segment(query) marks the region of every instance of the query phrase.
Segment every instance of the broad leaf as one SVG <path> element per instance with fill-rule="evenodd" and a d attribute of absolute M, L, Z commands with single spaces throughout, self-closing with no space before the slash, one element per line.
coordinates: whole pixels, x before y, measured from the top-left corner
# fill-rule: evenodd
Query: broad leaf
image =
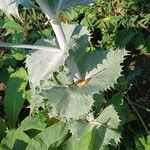
<path fill-rule="evenodd" d="M 20 111 L 22 107 L 24 102 L 24 98 L 23 95 L 25 91 L 25 88 L 27 84 L 27 76 L 26 72 L 23 68 L 19 68 L 15 73 L 11 74 L 9 81 L 8 81 L 6 86 L 7 86 L 5 94 L 4 102 L 5 110 L 7 117 L 8 117 L 9 125 L 14 128 L 15 126 L 16 128 L 16 122 Z"/>
<path fill-rule="evenodd" d="M 54 18 L 60 14 L 63 10 L 67 10 L 72 7 L 74 6 L 85 5 L 89 4 L 93 1 L 91 0 L 75 0 L 77 1 L 71 0 L 41 0 L 43 1 L 39 0 L 36 0 L 36 1 L 44 12 L 51 18 Z"/>
<path fill-rule="evenodd" d="M 119 116 L 118 115 L 116 111 L 112 105 L 106 107 L 99 116 L 100 117 L 97 117 L 95 121 L 97 122 L 97 127 L 94 131 L 92 140 L 91 145 L 91 149 L 97 150 L 101 150 L 105 149 L 106 145 L 110 144 L 115 146 L 117 145 L 119 141 L 120 135 L 121 134 L 118 129 L 120 122 Z"/>
<path fill-rule="evenodd" d="M 110 144 L 116 146 L 119 141 L 120 135 L 121 134 L 118 129 L 118 128 L 120 124 L 120 120 L 118 115 L 116 111 L 112 105 L 106 107 L 101 113 L 95 120 L 91 120 L 88 124 L 90 124 L 93 126 L 85 126 L 85 128 L 82 127 L 81 121 L 76 122 L 72 123 L 74 124 L 71 128 L 71 132 L 73 129 L 73 133 L 75 133 L 75 131 L 76 130 L 81 132 L 76 132 L 79 135 L 83 135 L 79 137 L 81 138 L 79 139 L 77 139 L 73 136 L 63 144 L 60 147 L 61 150 L 104 150 L 108 149 L 108 144 Z M 76 129 L 76 124 L 79 127 L 77 128 Z M 73 128 L 74 126 L 74 130 Z M 86 134 L 83 134 L 84 133 Z"/>
<path fill-rule="evenodd" d="M 20 125 L 19 129 L 25 131 L 32 129 L 40 130 L 44 130 L 46 128 L 46 124 L 45 121 L 44 123 L 45 119 L 43 115 L 41 116 L 39 116 L 41 114 L 36 115 L 35 117 L 29 116 L 26 118 L 21 122 L 21 127 Z"/>
<path fill-rule="evenodd" d="M 90 132 L 83 136 L 81 140 L 74 139 L 73 137 L 72 137 L 63 144 L 62 144 L 58 150 L 96 150 L 94 149 L 90 149 L 89 146 L 90 148 L 90 143 L 92 139 L 92 137 L 93 131 Z"/>
<path fill-rule="evenodd" d="M 124 49 L 120 50 L 119 49 L 117 50 L 108 52 L 107 55 L 106 59 L 101 60 L 102 57 L 97 58 L 95 59 L 99 59 L 100 63 L 98 64 L 96 70 L 94 67 L 86 77 L 91 78 L 92 76 L 92 78 L 89 82 L 89 84 L 97 89 L 102 90 L 108 89 L 109 88 L 114 86 L 112 85 L 116 83 L 118 78 L 121 76 L 121 72 L 122 68 L 121 63 L 123 63 L 124 57 L 127 53 Z M 92 62 L 91 63 L 91 65 L 94 65 Z M 90 64 L 86 64 L 87 66 Z M 105 58 L 105 55 L 101 55 L 104 56 Z M 82 64 L 81 65 L 82 67 Z"/>
<path fill-rule="evenodd" d="M 42 39 L 44 40 L 40 40 L 35 44 L 40 45 L 52 46 L 48 48 L 50 49 L 39 49 L 31 51 L 27 56 L 26 63 L 27 69 L 28 67 L 29 80 L 32 86 L 35 87 L 39 85 L 41 80 L 45 80 L 51 77 L 54 71 L 57 71 L 61 64 L 62 65 L 63 65 L 66 58 L 67 58 L 67 54 L 62 50 L 57 48 L 56 50 L 57 45 L 56 47 L 53 42 L 53 39 L 50 40 L 50 41 L 47 39 Z"/>
<path fill-rule="evenodd" d="M 26 150 L 32 150 L 39 149 L 39 148 L 43 150 L 48 150 L 51 144 L 52 144 L 60 140 L 66 136 L 69 130 L 68 129 L 68 128 L 65 123 L 61 122 L 59 122 L 47 128 L 40 133 L 36 136 L 35 137 L 35 138 L 30 141 L 28 146 L 27 146 Z"/>
<path fill-rule="evenodd" d="M 7 136 L 3 139 L 1 143 L 1 148 L 2 146 L 3 150 L 5 149 L 18 150 L 16 149 L 24 150 L 27 145 L 27 144 L 30 140 L 30 139 L 23 131 L 17 130 L 11 130 L 7 131 Z"/>
<path fill-rule="evenodd" d="M 83 88 L 79 88 L 71 85 L 66 87 L 62 86 L 55 87 L 48 89 L 49 88 L 42 90 L 44 91 L 43 94 L 42 94 L 45 99 L 47 99 L 50 104 L 57 112 L 60 117 L 70 119 L 70 118 L 77 119 L 84 116 L 85 114 L 89 112 L 92 106 L 94 101 L 93 102 L 92 94 L 93 92 L 92 87 Z"/>
<path fill-rule="evenodd" d="M 93 129 L 94 125 L 95 124 L 89 124 L 91 123 L 87 122 L 87 120 L 69 120 L 68 122 L 68 126 L 70 130 L 70 131 L 72 134 L 72 138 L 75 140 L 80 140 L 81 139 Z"/>

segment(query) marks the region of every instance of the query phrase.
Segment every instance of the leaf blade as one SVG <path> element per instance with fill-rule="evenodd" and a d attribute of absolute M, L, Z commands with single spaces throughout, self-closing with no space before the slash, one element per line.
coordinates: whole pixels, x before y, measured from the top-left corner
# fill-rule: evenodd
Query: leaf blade
<path fill-rule="evenodd" d="M 9 121 L 10 126 L 14 128 L 16 127 L 16 122 L 20 111 L 23 105 L 24 101 L 23 95 L 25 91 L 25 88 L 27 84 L 27 76 L 26 71 L 22 68 L 21 68 L 16 71 L 16 72 L 11 75 L 9 80 L 6 85 L 7 87 L 5 95 L 4 102 L 5 111 Z"/>

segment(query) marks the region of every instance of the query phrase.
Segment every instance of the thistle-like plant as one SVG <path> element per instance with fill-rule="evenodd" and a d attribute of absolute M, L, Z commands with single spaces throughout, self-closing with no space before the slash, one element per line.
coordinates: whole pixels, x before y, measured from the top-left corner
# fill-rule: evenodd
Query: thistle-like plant
<path fill-rule="evenodd" d="M 90 4 L 93 0 L 75 0 L 77 1 L 69 0 L 36 0 L 42 10 L 45 14 L 54 31 L 55 36 L 51 36 L 47 39 L 40 39 L 33 45 L 17 45 L 9 43 L 0 42 L 0 47 L 11 47 L 32 49 L 27 56 L 26 61 L 26 66 L 28 70 L 29 80 L 32 93 L 32 100 L 30 103 L 30 107 L 32 112 L 39 106 L 41 106 L 40 102 L 45 102 L 45 105 L 48 110 L 48 114 L 50 118 L 56 118 L 61 122 L 66 122 L 73 136 L 70 138 L 62 145 L 63 149 L 75 149 L 75 147 L 80 150 L 100 149 L 101 150 L 106 148 L 106 145 L 110 144 L 114 145 L 118 143 L 120 135 L 117 130 L 120 122 L 119 116 L 112 105 L 109 106 L 99 113 L 97 118 L 94 117 L 92 108 L 94 103 L 93 94 L 100 91 L 103 91 L 113 86 L 120 75 L 122 62 L 126 53 L 125 49 L 107 50 L 103 50 L 87 51 L 86 49 L 89 45 L 90 34 L 87 29 L 87 27 L 76 24 L 65 24 L 60 22 L 59 17 L 60 13 L 73 7 L 79 5 L 85 5 Z M 31 1 L 15 0 L 4 0 L 3 3 L 0 3 L 0 7 L 8 16 L 12 15 L 17 18 L 20 19 L 17 8 L 19 4 L 31 4 Z M 27 147 L 27 149 L 31 149 L 40 141 L 35 138 L 31 141 Z M 86 149 L 83 145 L 84 140 L 86 140 Z M 100 142 L 96 145 L 97 139 L 98 137 Z M 59 72 L 55 76 L 54 72 Z M 60 72 L 60 66 L 63 66 Z M 50 145 L 46 148 L 48 149 Z"/>

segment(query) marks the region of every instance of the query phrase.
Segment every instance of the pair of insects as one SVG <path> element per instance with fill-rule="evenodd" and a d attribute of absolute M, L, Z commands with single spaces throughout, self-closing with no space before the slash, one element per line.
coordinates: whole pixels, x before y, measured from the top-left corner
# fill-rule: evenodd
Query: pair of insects
<path fill-rule="evenodd" d="M 98 72 L 93 75 L 91 75 L 93 76 L 85 80 L 79 80 L 79 79 L 75 82 L 73 83 L 78 87 L 83 87 L 87 85 L 90 81 L 92 78 L 93 77 L 98 74 L 105 70 L 107 68 L 102 69 L 102 70 Z"/>

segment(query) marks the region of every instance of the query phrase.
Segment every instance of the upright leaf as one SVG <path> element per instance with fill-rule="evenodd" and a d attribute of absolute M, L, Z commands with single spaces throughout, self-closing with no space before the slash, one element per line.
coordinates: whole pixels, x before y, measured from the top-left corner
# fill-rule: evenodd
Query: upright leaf
<path fill-rule="evenodd" d="M 4 101 L 5 111 L 8 118 L 9 124 L 12 128 L 15 128 L 16 126 L 16 122 L 20 111 L 24 102 L 23 93 L 24 95 L 26 84 L 27 86 L 27 76 L 26 72 L 23 68 L 19 68 L 15 73 L 11 74 L 9 81 L 7 82 L 5 96 Z"/>

